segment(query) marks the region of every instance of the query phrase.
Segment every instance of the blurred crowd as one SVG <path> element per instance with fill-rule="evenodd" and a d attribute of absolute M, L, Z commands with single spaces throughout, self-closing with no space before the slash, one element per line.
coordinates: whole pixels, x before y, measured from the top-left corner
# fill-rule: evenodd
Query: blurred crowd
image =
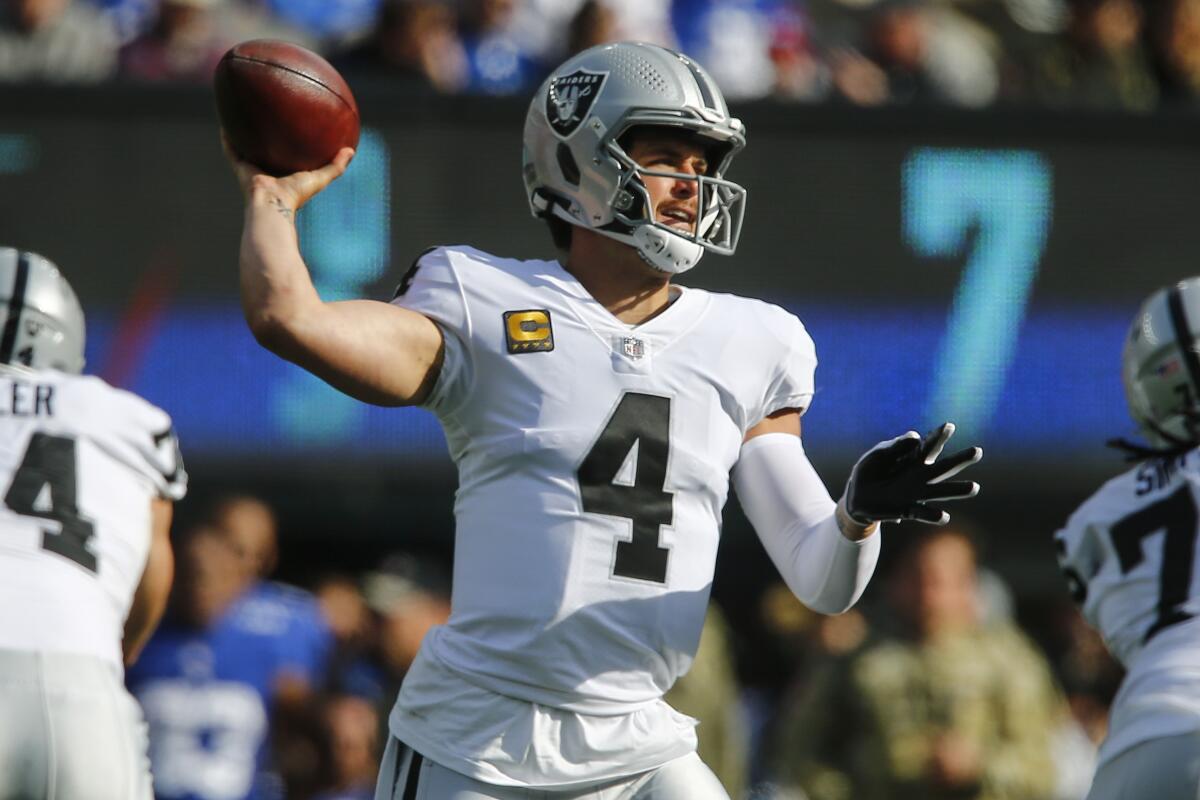
<path fill-rule="evenodd" d="M 980 561 L 977 534 L 961 529 L 894 531 L 876 589 L 864 608 L 831 618 L 807 612 L 781 583 L 762 592 L 752 619 L 732 620 L 714 603 L 707 618 L 696 663 L 667 697 L 670 704 L 699 720 L 700 753 L 735 798 L 801 800 L 1079 800 L 1086 794 L 1119 670 L 1062 592 L 1021 615 L 1005 584 Z M 440 559 L 398 551 L 361 575 L 317 571 L 306 589 L 271 580 L 279 555 L 276 516 L 264 501 L 246 495 L 221 497 L 175 536 L 177 575 L 167 617 L 126 679 L 146 716 L 158 800 L 269 800 L 370 800 L 392 701 L 426 631 L 449 616 L 450 572 Z M 775 668 L 767 680 L 759 667 L 768 662 Z M 1017 618 L 1036 620 L 1026 632 Z"/>
<path fill-rule="evenodd" d="M 399 81 L 440 93 L 527 95 L 563 57 L 592 45 L 624 38 L 650 41 L 682 49 L 706 66 L 732 101 L 762 98 L 857 105 L 930 104 L 970 107 L 1005 105 L 1144 111 L 1166 106 L 1191 106 L 1200 95 L 1200 0 L 0 0 L 0 82 L 207 81 L 224 50 L 240 40 L 263 37 L 290 39 L 319 50 L 346 73 L 352 84 Z"/>

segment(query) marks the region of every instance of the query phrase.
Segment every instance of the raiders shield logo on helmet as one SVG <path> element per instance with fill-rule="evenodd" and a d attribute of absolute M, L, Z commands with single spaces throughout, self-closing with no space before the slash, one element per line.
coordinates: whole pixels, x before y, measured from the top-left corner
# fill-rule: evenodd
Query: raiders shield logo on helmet
<path fill-rule="evenodd" d="M 547 94 L 546 114 L 552 128 L 559 136 L 565 138 L 571 135 L 587 116 L 589 110 L 603 89 L 608 73 L 579 69 L 567 75 L 553 78 Z"/>

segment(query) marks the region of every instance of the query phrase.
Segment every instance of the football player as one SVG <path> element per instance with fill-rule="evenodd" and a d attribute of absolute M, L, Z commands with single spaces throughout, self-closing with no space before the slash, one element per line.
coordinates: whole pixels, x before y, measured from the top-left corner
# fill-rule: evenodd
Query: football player
<path fill-rule="evenodd" d="M 141 705 L 150 733 L 150 751 L 156 800 L 253 800 L 277 795 L 270 759 L 294 746 L 297 722 L 307 714 L 314 691 L 323 681 L 331 642 L 329 630 L 312 597 L 299 589 L 263 580 L 277 558 L 275 516 L 268 505 L 248 495 L 222 496 L 203 517 L 203 522 L 177 538 L 178 564 L 176 583 L 168 614 L 146 646 L 139 662 L 127 673 L 127 685 Z"/>
<path fill-rule="evenodd" d="M 519 261 L 460 246 L 427 250 L 406 274 L 392 302 L 321 302 L 298 250 L 293 214 L 345 169 L 353 153 L 346 148 L 325 168 L 275 179 L 233 159 L 247 202 L 239 272 L 247 321 L 259 342 L 356 398 L 384 405 L 422 404 L 439 416 L 460 474 L 451 619 L 426 637 L 393 709 L 377 798 L 527 798 L 529 787 L 583 797 L 725 798 L 724 790 L 695 754 L 694 720 L 673 712 L 660 698 L 693 659 L 708 602 L 724 504 L 732 481 L 765 547 L 798 597 L 818 611 L 840 613 L 855 602 L 873 571 L 879 550 L 878 520 L 908 518 L 944 522 L 940 501 L 974 495 L 976 483 L 946 479 L 981 457 L 977 447 L 937 460 L 953 426 L 946 424 L 924 438 L 913 432 L 878 446 L 857 463 L 841 503 L 836 505 L 804 455 L 799 420 L 813 396 L 814 347 L 800 321 L 776 305 L 674 285 L 671 278 L 695 266 L 705 252 L 733 253 L 740 232 L 747 191 L 724 177 L 746 134 L 706 71 L 682 54 L 648 44 L 620 43 L 588 49 L 554 70 L 531 102 L 524 131 L 524 180 L 533 215 L 547 221 L 560 254 L 557 261 Z"/>
<path fill-rule="evenodd" d="M 139 708 L 122 684 L 123 667 L 134 661 L 162 614 L 172 579 L 173 561 L 168 535 L 173 503 L 185 494 L 186 478 L 168 415 L 136 396 L 81 373 L 84 363 L 84 315 L 72 289 L 53 263 L 34 253 L 0 247 L 0 500 L 0 730 L 0 797 L 151 800 L 145 728 Z"/>
<path fill-rule="evenodd" d="M 1122 376 L 1130 413 L 1149 443 L 1144 445 L 1115 440 L 1138 465 L 1106 483 L 1072 515 L 1055 539 L 1060 562 L 1072 592 L 1088 621 L 1099 630 L 1111 652 L 1128 670 L 1111 708 L 1108 734 L 1101 747 L 1089 800 L 1169 800 L 1200 797 L 1200 619 L 1200 589 L 1196 584 L 1197 492 L 1200 480 L 1200 352 L 1200 278 L 1193 277 L 1154 293 L 1142 304 L 1129 330 L 1122 356 Z"/>

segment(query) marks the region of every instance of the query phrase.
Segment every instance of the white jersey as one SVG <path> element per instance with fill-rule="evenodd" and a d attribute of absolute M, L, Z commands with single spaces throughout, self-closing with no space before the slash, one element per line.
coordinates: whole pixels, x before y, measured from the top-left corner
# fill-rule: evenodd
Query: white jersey
<path fill-rule="evenodd" d="M 1200 608 L 1200 571 L 1197 567 L 1197 538 L 1200 531 L 1197 496 L 1200 489 L 1200 452 L 1193 451 L 1179 458 L 1148 461 L 1108 482 L 1073 514 L 1065 527 L 1056 534 L 1060 563 L 1087 620 L 1100 632 L 1112 654 L 1129 670 L 1112 707 L 1108 737 L 1099 751 L 1101 763 L 1145 740 L 1200 730 Z"/>
<path fill-rule="evenodd" d="M 57 372 L 0 369 L 0 609 L 0 649 L 92 655 L 121 668 L 123 626 L 147 559 L 151 535 L 150 502 L 155 495 L 179 500 L 187 483 L 168 415 L 132 394 L 111 387 L 98 378 Z"/>
<path fill-rule="evenodd" d="M 762 302 L 682 287 L 664 312 L 637 327 L 620 322 L 556 262 L 503 260 L 471 248 L 438 248 L 424 255 L 405 278 L 394 302 L 437 321 L 446 341 L 444 365 L 427 405 L 440 417 L 459 476 L 452 618 L 427 636 L 414 671 L 438 680 L 406 682 L 399 705 L 418 704 L 409 684 L 459 681 L 486 692 L 565 712 L 611 717 L 647 710 L 688 668 L 696 650 L 710 591 L 729 477 L 747 430 L 778 409 L 808 407 L 813 391 L 814 347 L 795 316 Z M 401 739 L 421 738 L 423 711 L 393 725 Z"/>

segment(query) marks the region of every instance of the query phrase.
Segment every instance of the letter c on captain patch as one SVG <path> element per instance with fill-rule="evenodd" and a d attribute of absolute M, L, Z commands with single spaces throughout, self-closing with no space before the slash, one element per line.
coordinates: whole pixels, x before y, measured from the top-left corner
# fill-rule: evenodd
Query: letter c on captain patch
<path fill-rule="evenodd" d="M 503 314 L 508 353 L 513 354 L 550 351 L 554 349 L 553 333 L 550 312 L 542 308 L 532 310 L 508 311 Z"/>

